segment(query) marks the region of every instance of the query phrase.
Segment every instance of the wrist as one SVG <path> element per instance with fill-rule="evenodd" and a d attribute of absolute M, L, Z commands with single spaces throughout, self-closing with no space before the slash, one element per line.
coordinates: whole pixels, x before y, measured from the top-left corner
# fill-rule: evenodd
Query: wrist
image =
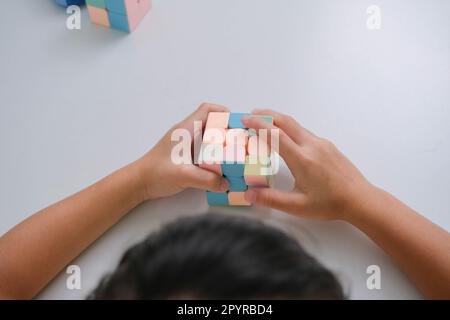
<path fill-rule="evenodd" d="M 342 220 L 356 226 L 365 221 L 371 219 L 370 214 L 376 206 L 383 202 L 384 194 L 383 190 L 382 190 L 367 181 L 363 181 L 365 182 L 354 186 L 350 196 L 345 205 L 342 214 Z"/>
<path fill-rule="evenodd" d="M 128 170 L 133 181 L 133 187 L 134 193 L 136 197 L 136 200 L 139 204 L 148 200 L 152 197 L 149 194 L 148 186 L 149 184 L 149 172 L 147 163 L 148 159 L 140 158 L 127 166 L 125 170 Z"/>

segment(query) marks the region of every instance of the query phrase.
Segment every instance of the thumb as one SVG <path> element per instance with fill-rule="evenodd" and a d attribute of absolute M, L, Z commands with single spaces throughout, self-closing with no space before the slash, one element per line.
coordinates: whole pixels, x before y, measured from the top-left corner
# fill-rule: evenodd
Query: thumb
<path fill-rule="evenodd" d="M 225 178 L 220 175 L 204 169 L 194 166 L 189 166 L 189 168 L 183 173 L 184 177 L 183 177 L 187 182 L 187 187 L 190 187 L 205 190 L 216 192 L 226 192 L 228 189 L 228 183 Z"/>
<path fill-rule="evenodd" d="M 294 192 L 287 192 L 271 188 L 253 188 L 246 191 L 245 198 L 248 202 L 267 207 L 273 208 L 282 211 L 290 213 L 298 213 L 305 205 L 306 200 L 304 195 L 300 193 Z"/>

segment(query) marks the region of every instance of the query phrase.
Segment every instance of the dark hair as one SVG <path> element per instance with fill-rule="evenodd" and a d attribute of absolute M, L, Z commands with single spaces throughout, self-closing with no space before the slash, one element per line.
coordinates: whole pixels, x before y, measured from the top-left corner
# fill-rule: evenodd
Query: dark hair
<path fill-rule="evenodd" d="M 103 279 L 95 290 L 90 294 L 89 299 L 175 299 L 179 298 L 190 299 L 344 299 L 341 286 L 333 274 L 303 250 L 297 241 L 278 230 L 253 219 L 215 214 L 207 214 L 197 217 L 183 218 L 162 228 L 159 232 L 150 235 L 142 242 L 130 248 L 124 255 L 115 271 Z"/>

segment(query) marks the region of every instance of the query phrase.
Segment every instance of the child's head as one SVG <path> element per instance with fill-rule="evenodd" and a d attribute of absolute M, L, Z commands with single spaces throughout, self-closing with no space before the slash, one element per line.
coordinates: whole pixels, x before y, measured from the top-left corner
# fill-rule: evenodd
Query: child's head
<path fill-rule="evenodd" d="M 124 255 L 118 267 L 112 274 L 105 277 L 89 297 L 95 299 L 218 299 L 222 298 L 245 299 L 278 299 L 340 299 L 344 298 L 341 286 L 333 274 L 303 250 L 297 242 L 282 232 L 255 220 L 231 216 L 209 214 L 198 217 L 184 218 L 168 225 L 158 232 L 150 235 L 147 239 L 129 249 Z"/>

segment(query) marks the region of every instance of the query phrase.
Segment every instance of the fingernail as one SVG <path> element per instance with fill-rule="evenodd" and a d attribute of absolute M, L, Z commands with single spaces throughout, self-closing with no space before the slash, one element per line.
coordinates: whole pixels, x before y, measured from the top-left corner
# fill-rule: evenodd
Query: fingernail
<path fill-rule="evenodd" d="M 251 203 L 254 203 L 256 200 L 256 191 L 251 189 L 249 190 L 247 190 L 244 195 L 245 200 Z"/>
<path fill-rule="evenodd" d="M 219 191 L 223 192 L 227 191 L 229 187 L 228 184 L 227 180 L 226 179 L 222 179 L 222 180 L 219 187 Z"/>

